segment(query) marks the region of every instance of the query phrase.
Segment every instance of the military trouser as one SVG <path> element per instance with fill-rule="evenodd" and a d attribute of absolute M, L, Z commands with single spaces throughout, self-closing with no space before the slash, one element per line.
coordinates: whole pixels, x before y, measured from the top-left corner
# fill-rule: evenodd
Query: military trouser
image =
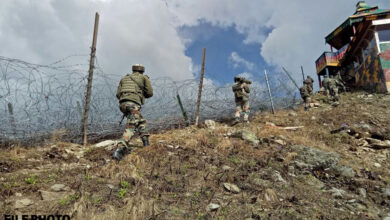
<path fill-rule="evenodd" d="M 332 97 L 332 101 L 338 102 L 339 101 L 338 88 L 336 87 L 331 87 L 330 89 L 326 89 L 327 100 L 330 101 L 330 96 Z"/>
<path fill-rule="evenodd" d="M 150 135 L 149 134 L 146 128 L 146 120 L 144 119 L 139 111 L 141 107 L 140 105 L 131 101 L 120 102 L 120 109 L 126 118 L 127 116 L 126 128 L 123 134 L 121 141 L 124 143 L 125 147 L 129 147 L 131 138 L 138 132 L 138 133 L 142 140 L 145 136 L 146 138 Z"/>
<path fill-rule="evenodd" d="M 302 98 L 304 102 L 304 106 L 305 110 L 308 110 L 310 107 L 310 102 L 311 100 L 310 96 L 306 96 L 302 97 Z"/>
<path fill-rule="evenodd" d="M 235 100 L 236 104 L 235 119 L 238 120 L 240 119 L 241 113 L 242 111 L 243 115 L 243 118 L 245 122 L 248 122 L 249 114 L 250 113 L 249 100 L 245 100 L 241 99 L 239 100 Z"/>

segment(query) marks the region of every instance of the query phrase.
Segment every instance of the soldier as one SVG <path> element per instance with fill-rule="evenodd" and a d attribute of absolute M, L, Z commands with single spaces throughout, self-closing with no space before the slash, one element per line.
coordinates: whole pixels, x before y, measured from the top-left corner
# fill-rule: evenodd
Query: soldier
<path fill-rule="evenodd" d="M 326 93 L 328 102 L 332 101 L 334 104 L 338 104 L 339 100 L 338 89 L 339 91 L 339 86 L 344 86 L 340 81 L 335 78 L 331 78 L 325 77 L 323 81 L 324 88 L 326 89 Z M 330 95 L 332 98 L 332 100 L 330 100 Z"/>
<path fill-rule="evenodd" d="M 303 83 L 308 85 L 309 93 L 309 95 L 312 95 L 313 93 L 313 86 L 314 80 L 309 76 L 307 76 L 307 77 L 304 81 Z"/>
<path fill-rule="evenodd" d="M 249 122 L 248 118 L 249 118 L 250 107 L 249 106 L 249 96 L 250 90 L 249 86 L 251 83 L 251 81 L 247 80 L 244 78 L 237 76 L 235 77 L 234 78 L 234 84 L 232 87 L 232 89 L 234 93 L 236 106 L 235 117 L 233 124 L 234 125 L 240 122 L 241 111 L 242 113 L 243 111 L 243 116 L 244 122 L 248 124 Z"/>
<path fill-rule="evenodd" d="M 309 111 L 310 105 L 310 95 L 312 91 L 311 89 L 310 84 L 304 83 L 304 85 L 299 89 L 300 91 L 301 98 L 303 99 L 304 103 L 304 109 L 305 111 Z"/>
<path fill-rule="evenodd" d="M 335 79 L 339 81 L 338 83 L 339 87 L 339 88 L 342 92 L 346 92 L 346 88 L 344 84 L 345 84 L 341 76 L 340 72 L 336 75 Z"/>
<path fill-rule="evenodd" d="M 135 64 L 132 67 L 133 74 L 128 74 L 122 78 L 119 84 L 117 91 L 116 96 L 119 100 L 120 106 L 120 110 L 127 119 L 126 125 L 126 129 L 121 140 L 120 141 L 116 150 L 113 155 L 113 158 L 120 161 L 129 150 L 131 137 L 132 138 L 137 131 L 140 136 L 144 146 L 149 146 L 149 134 L 146 128 L 146 121 L 140 113 L 141 106 L 145 103 L 145 98 L 149 98 L 153 96 L 153 90 L 148 76 L 143 75 L 145 68 L 139 64 Z"/>

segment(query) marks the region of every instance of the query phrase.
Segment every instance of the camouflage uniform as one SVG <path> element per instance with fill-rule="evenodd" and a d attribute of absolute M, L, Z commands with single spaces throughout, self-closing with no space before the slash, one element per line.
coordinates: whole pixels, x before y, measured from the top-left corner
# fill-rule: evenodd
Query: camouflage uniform
<path fill-rule="evenodd" d="M 306 76 L 308 77 L 304 80 L 304 84 L 307 84 L 308 86 L 309 91 L 309 95 L 312 95 L 313 93 L 313 85 L 314 81 L 310 76 Z"/>
<path fill-rule="evenodd" d="M 250 90 L 249 85 L 251 82 L 247 80 L 240 78 L 235 79 L 235 83 L 232 87 L 235 97 L 236 108 L 235 115 L 235 119 L 234 123 L 238 123 L 240 121 L 241 111 L 243 114 L 243 119 L 245 123 L 248 123 L 249 121 L 250 106 L 249 101 L 249 96 Z"/>
<path fill-rule="evenodd" d="M 330 96 L 332 97 L 332 101 L 334 102 L 338 102 L 339 100 L 338 90 L 339 90 L 338 86 L 343 85 L 341 82 L 334 78 L 325 78 L 323 81 L 323 85 L 326 90 L 326 93 L 328 102 L 330 102 Z"/>
<path fill-rule="evenodd" d="M 137 132 L 141 138 L 145 147 L 149 145 L 149 134 L 146 128 L 146 120 L 142 116 L 140 112 L 141 106 L 145 103 L 145 98 L 149 98 L 153 96 L 153 90 L 148 76 L 143 75 L 144 69 L 141 65 L 133 65 L 133 74 L 128 74 L 122 78 L 119 84 L 117 91 L 116 96 L 119 100 L 120 104 L 120 110 L 127 119 L 126 128 L 120 141 L 120 145 L 117 149 L 113 156 L 116 159 L 120 160 L 125 152 L 128 151 L 128 147 L 130 146 L 130 140 Z"/>
<path fill-rule="evenodd" d="M 305 84 L 298 90 L 300 90 L 300 94 L 304 102 L 304 107 L 305 111 L 308 111 L 310 107 L 310 92 L 312 91 L 309 84 Z"/>

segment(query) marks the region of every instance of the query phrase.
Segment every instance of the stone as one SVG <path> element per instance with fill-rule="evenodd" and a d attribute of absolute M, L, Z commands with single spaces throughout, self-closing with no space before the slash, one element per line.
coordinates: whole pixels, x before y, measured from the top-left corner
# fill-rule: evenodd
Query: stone
<path fill-rule="evenodd" d="M 267 189 L 265 190 L 264 199 L 267 201 L 272 203 L 273 202 L 279 202 L 278 197 L 275 191 L 271 189 Z"/>
<path fill-rule="evenodd" d="M 228 165 L 223 165 L 222 168 L 222 170 L 226 171 L 231 170 L 231 167 L 227 166 Z"/>
<path fill-rule="evenodd" d="M 316 118 L 317 117 L 313 116 L 312 115 L 311 120 L 316 120 Z"/>
<path fill-rule="evenodd" d="M 277 137 L 282 140 L 286 141 L 288 139 L 283 135 L 278 135 Z"/>
<path fill-rule="evenodd" d="M 33 203 L 30 199 L 26 198 L 25 199 L 17 200 L 15 203 L 15 204 L 14 208 L 16 209 L 20 209 L 25 208 L 33 204 Z"/>
<path fill-rule="evenodd" d="M 65 188 L 66 186 L 63 184 L 55 184 L 50 187 L 52 191 L 58 192 L 61 191 L 66 191 Z"/>
<path fill-rule="evenodd" d="M 72 193 L 62 192 L 52 192 L 41 190 L 39 190 L 40 195 L 42 199 L 42 200 L 47 201 L 58 201 L 63 198 L 71 194 Z"/>
<path fill-rule="evenodd" d="M 290 112 L 289 111 L 288 116 L 292 117 L 296 117 L 297 115 L 298 114 L 294 112 Z"/>
<path fill-rule="evenodd" d="M 390 187 L 385 187 L 387 188 L 382 188 L 382 196 L 386 198 L 386 199 L 390 199 Z"/>
<path fill-rule="evenodd" d="M 325 184 L 321 181 L 312 175 L 308 174 L 310 175 L 306 175 L 300 176 L 298 178 L 308 185 L 313 187 L 317 189 L 323 189 L 325 186 Z"/>
<path fill-rule="evenodd" d="M 338 198 L 339 199 L 343 198 L 343 196 L 346 192 L 343 190 L 332 187 L 333 188 L 327 191 L 330 192 L 334 198 Z"/>
<path fill-rule="evenodd" d="M 282 177 L 278 171 L 274 171 L 272 174 L 272 180 L 275 182 L 279 182 L 286 183 L 286 182 Z"/>
<path fill-rule="evenodd" d="M 322 151 L 321 150 L 309 147 L 297 145 L 291 147 L 293 150 L 298 153 L 298 155 L 294 161 L 296 166 L 301 169 L 304 168 L 312 170 L 321 170 L 337 167 L 339 159 L 339 155 L 336 153 L 330 153 Z"/>
<path fill-rule="evenodd" d="M 286 145 L 286 142 L 282 140 L 276 139 L 278 140 L 274 140 L 274 142 L 278 144 L 283 146 Z"/>
<path fill-rule="evenodd" d="M 22 197 L 22 193 L 15 193 L 15 196 L 20 197 Z"/>
<path fill-rule="evenodd" d="M 232 137 L 239 138 L 248 142 L 254 145 L 258 145 L 259 143 L 259 141 L 255 134 L 247 130 L 244 129 L 242 130 L 237 131 L 232 134 Z"/>
<path fill-rule="evenodd" d="M 210 203 L 207 207 L 207 210 L 210 211 L 217 211 L 219 209 L 220 205 L 214 203 Z"/>
<path fill-rule="evenodd" d="M 172 149 L 174 149 L 174 146 L 172 145 L 168 145 L 165 147 Z"/>
<path fill-rule="evenodd" d="M 106 140 L 104 141 L 103 141 L 97 144 L 94 145 L 99 148 L 104 148 L 112 145 L 116 145 L 116 141 L 110 140 Z"/>
<path fill-rule="evenodd" d="M 276 127 L 276 125 L 274 123 L 270 122 L 266 122 L 265 125 L 267 126 Z"/>
<path fill-rule="evenodd" d="M 213 130 L 214 128 L 215 130 L 216 125 L 215 121 L 211 120 L 206 120 L 205 123 L 206 127 Z"/>
<path fill-rule="evenodd" d="M 116 188 L 111 184 L 107 184 L 107 187 L 111 189 L 112 190 Z"/>
<path fill-rule="evenodd" d="M 239 193 L 241 190 L 240 189 L 237 185 L 229 183 L 223 183 L 224 188 L 228 191 L 234 193 Z"/>
<path fill-rule="evenodd" d="M 353 178 L 354 177 L 356 173 L 355 172 L 351 167 L 345 166 L 338 166 L 340 167 L 336 167 L 335 170 L 339 175 L 345 177 L 349 178 Z"/>
<path fill-rule="evenodd" d="M 374 163 L 374 166 L 378 168 L 382 167 L 380 166 L 382 165 L 378 163 Z"/>
<path fill-rule="evenodd" d="M 359 195 L 363 198 L 366 198 L 367 196 L 366 190 L 363 188 L 359 188 L 358 191 Z"/>

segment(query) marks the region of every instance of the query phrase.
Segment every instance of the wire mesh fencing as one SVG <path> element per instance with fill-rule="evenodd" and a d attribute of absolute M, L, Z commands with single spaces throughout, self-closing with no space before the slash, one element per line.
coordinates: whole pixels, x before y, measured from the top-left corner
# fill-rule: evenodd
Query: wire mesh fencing
<path fill-rule="evenodd" d="M 68 141 L 81 142 L 81 129 L 87 79 L 88 61 L 88 55 L 73 55 L 47 65 L 33 64 L 22 60 L 0 57 L 0 142 L 5 143 L 15 141 L 33 143 L 46 140 L 55 133 L 60 134 Z M 154 78 L 152 75 L 151 80 L 154 91 L 154 96 L 147 100 L 141 111 L 143 115 L 148 121 L 149 128 L 153 131 L 157 131 L 184 126 L 184 121 L 176 97 L 179 93 L 185 110 L 192 120 L 195 113 L 199 79 L 193 79 L 182 81 L 175 81 L 169 78 Z M 123 130 L 125 123 L 119 124 L 122 115 L 119 109 L 118 101 L 115 96 L 118 83 L 124 75 L 106 74 L 100 66 L 96 65 L 93 82 L 88 124 L 88 132 L 90 140 L 119 137 Z M 230 85 L 216 86 L 210 81 L 206 81 L 203 88 L 200 116 L 200 121 L 207 119 L 217 120 L 232 117 L 235 109 L 234 96 Z M 288 80 L 285 75 L 277 73 L 270 76 L 271 91 L 277 109 L 289 108 L 297 103 L 297 89 Z M 269 109 L 270 105 L 266 85 L 263 78 L 252 79 L 250 98 L 252 112 Z M 86 61 L 81 63 L 75 63 L 83 59 Z"/>

